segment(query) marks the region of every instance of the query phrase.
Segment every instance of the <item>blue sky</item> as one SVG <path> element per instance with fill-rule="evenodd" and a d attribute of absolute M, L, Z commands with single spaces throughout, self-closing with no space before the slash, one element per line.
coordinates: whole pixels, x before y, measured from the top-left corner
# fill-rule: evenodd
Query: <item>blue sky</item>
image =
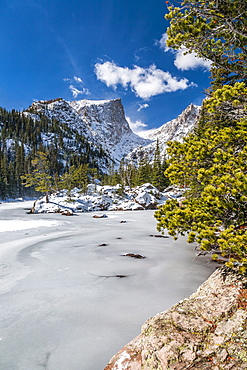
<path fill-rule="evenodd" d="M 0 0 L 0 106 L 10 109 L 22 110 L 28 107 L 35 100 L 46 100 L 60 97 L 70 101 L 84 99 L 106 99 L 121 98 L 127 117 L 135 130 L 155 128 L 180 114 L 190 103 L 201 104 L 205 89 L 209 86 L 209 64 L 190 55 L 184 57 L 182 51 L 176 52 L 165 47 L 165 34 L 168 23 L 164 18 L 166 11 L 165 1 L 160 0 Z"/>

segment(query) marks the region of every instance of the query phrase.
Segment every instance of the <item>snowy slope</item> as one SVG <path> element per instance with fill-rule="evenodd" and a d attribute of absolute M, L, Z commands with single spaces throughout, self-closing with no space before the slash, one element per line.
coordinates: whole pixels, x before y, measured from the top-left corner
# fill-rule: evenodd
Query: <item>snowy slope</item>
<path fill-rule="evenodd" d="M 138 133 L 141 137 L 152 140 L 151 143 L 143 147 L 136 148 L 128 154 L 127 159 L 136 163 L 146 154 L 150 161 L 152 161 L 154 154 L 156 146 L 157 139 L 158 139 L 161 152 L 161 155 L 164 156 L 166 151 L 166 143 L 169 141 L 182 141 L 185 136 L 192 132 L 195 126 L 196 122 L 198 118 L 200 107 L 192 104 L 190 104 L 177 118 L 170 121 L 166 123 L 159 128 L 145 131 Z"/>
<path fill-rule="evenodd" d="M 142 138 L 132 132 L 126 119 L 121 101 L 122 99 L 93 101 L 84 99 L 86 100 L 74 101 L 69 104 L 77 113 L 82 120 L 87 124 L 95 141 L 101 144 L 104 150 L 110 154 L 110 156 L 119 161 L 137 146 L 140 145 L 145 145 L 149 143 L 149 139 Z"/>
<path fill-rule="evenodd" d="M 133 133 L 125 117 L 124 110 L 120 99 L 110 100 L 84 100 L 68 102 L 62 99 L 56 99 L 53 101 L 42 101 L 34 102 L 30 108 L 35 111 L 41 112 L 51 119 L 55 119 L 60 122 L 68 125 L 86 137 L 87 140 L 95 145 L 101 146 L 104 151 L 113 159 L 119 161 L 126 155 L 136 147 L 140 145 L 147 145 L 152 140 L 143 138 Z"/>
<path fill-rule="evenodd" d="M 198 116 L 200 107 L 192 104 L 190 104 L 177 118 L 170 121 L 164 124 L 160 128 L 144 131 L 138 134 L 141 136 L 155 141 L 158 139 L 164 143 L 171 140 L 174 141 L 180 141 L 188 134 L 193 130 L 195 122 Z"/>
<path fill-rule="evenodd" d="M 47 116 L 50 119 L 55 119 L 59 122 L 66 124 L 72 128 L 77 130 L 81 134 L 87 136 L 85 137 L 90 137 L 91 134 L 89 129 L 85 122 L 81 118 L 69 103 L 62 99 L 56 99 L 49 101 L 39 101 L 35 102 L 29 107 L 27 111 L 31 113 L 34 118 L 33 112 L 40 112 Z"/>
<path fill-rule="evenodd" d="M 199 107 L 192 104 L 187 107 L 178 117 L 156 129 L 144 131 L 137 135 L 132 132 L 125 117 L 124 110 L 120 99 L 108 100 L 82 100 L 69 102 L 62 99 L 57 99 L 49 101 L 42 101 L 34 102 L 28 110 L 32 115 L 36 112 L 41 112 L 51 119 L 55 119 L 61 123 L 67 125 L 85 137 L 91 144 L 101 147 L 117 164 L 123 157 L 137 164 L 141 158 L 145 155 L 152 161 L 156 145 L 157 138 L 159 140 L 161 155 L 165 155 L 166 145 L 167 141 L 174 140 L 182 141 L 183 137 L 192 131 L 195 125 L 199 111 Z"/>

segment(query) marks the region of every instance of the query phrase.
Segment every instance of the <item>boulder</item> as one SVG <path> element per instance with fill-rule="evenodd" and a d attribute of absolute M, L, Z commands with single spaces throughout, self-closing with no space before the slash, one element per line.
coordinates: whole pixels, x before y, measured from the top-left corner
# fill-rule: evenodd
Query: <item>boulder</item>
<path fill-rule="evenodd" d="M 112 199 L 108 196 L 103 195 L 101 196 L 95 197 L 95 198 L 92 203 L 92 210 L 96 210 L 106 211 L 110 207 L 112 203 Z"/>
<path fill-rule="evenodd" d="M 105 214 L 101 214 L 103 215 L 94 215 L 91 217 L 96 218 L 105 218 L 109 217 Z"/>
<path fill-rule="evenodd" d="M 79 188 L 74 188 L 69 192 L 65 189 L 50 195 L 50 203 L 45 203 L 45 196 L 36 201 L 32 209 L 31 213 L 43 213 L 60 212 L 60 210 L 71 209 L 74 213 L 78 212 L 99 211 L 115 211 L 156 209 L 158 205 L 164 204 L 169 197 L 172 197 L 176 189 L 165 193 L 161 193 L 151 184 L 147 183 L 133 188 L 126 186 L 121 186 L 120 184 L 113 186 L 106 185 L 102 186 L 93 184 L 88 184 L 86 194 L 81 192 Z"/>
<path fill-rule="evenodd" d="M 61 211 L 61 215 L 69 216 L 73 216 L 73 211 L 69 209 L 64 209 L 66 210 Z"/>
<path fill-rule="evenodd" d="M 225 267 L 221 267 L 214 272 L 209 279 L 200 286 L 197 291 L 188 298 L 178 303 L 168 310 L 149 319 L 142 327 L 141 334 L 130 342 L 111 359 L 105 370 L 151 370 L 155 369 L 174 370 L 188 369 L 193 370 L 242 370 L 247 368 L 247 277 L 240 275 Z"/>
<path fill-rule="evenodd" d="M 135 202 L 137 203 L 146 209 L 156 209 L 157 207 L 158 202 L 155 196 L 151 194 L 146 191 L 139 193 L 135 198 Z"/>

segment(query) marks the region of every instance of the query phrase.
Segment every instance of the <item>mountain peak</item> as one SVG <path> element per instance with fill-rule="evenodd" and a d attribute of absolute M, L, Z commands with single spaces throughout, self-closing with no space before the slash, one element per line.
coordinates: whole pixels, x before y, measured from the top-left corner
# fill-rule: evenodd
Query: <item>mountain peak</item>
<path fill-rule="evenodd" d="M 49 100 L 45 101 L 41 100 L 33 103 L 27 112 L 32 113 L 40 112 L 51 119 L 55 119 L 63 124 L 66 124 L 86 137 L 87 140 L 99 146 L 114 160 L 119 161 L 137 146 L 150 144 L 150 139 L 144 139 L 133 133 L 125 117 L 124 109 L 122 104 L 121 99 L 105 100 L 76 100 L 71 102 L 60 99 Z"/>
<path fill-rule="evenodd" d="M 77 113 L 90 129 L 91 133 L 94 138 L 103 148 L 112 157 L 116 160 L 119 161 L 138 145 L 145 145 L 150 142 L 150 140 L 144 139 L 133 133 L 125 117 L 124 109 L 122 104 L 121 99 L 105 100 L 89 100 L 85 99 L 78 101 L 73 101 L 69 104 Z"/>
<path fill-rule="evenodd" d="M 139 160 L 146 154 L 151 162 L 155 151 L 157 137 L 159 140 L 162 155 L 164 155 L 166 150 L 166 143 L 171 140 L 181 141 L 187 134 L 193 131 L 199 112 L 200 107 L 191 104 L 176 118 L 162 125 L 161 127 L 141 132 L 139 135 L 133 133 L 126 119 L 121 99 L 105 100 L 90 100 L 86 99 L 80 100 L 69 101 L 60 98 L 51 100 L 34 102 L 27 111 L 30 113 L 41 112 L 51 119 L 55 119 L 63 124 L 67 124 L 71 128 L 77 131 L 82 135 L 90 142 L 102 148 L 113 160 L 118 161 L 125 157 L 128 160 L 134 161 L 138 164 Z"/>
<path fill-rule="evenodd" d="M 156 144 L 157 138 L 159 141 L 161 155 L 165 157 L 166 153 L 167 141 L 182 141 L 184 137 L 193 131 L 195 127 L 199 114 L 200 107 L 193 104 L 190 104 L 178 117 L 164 124 L 160 127 L 156 129 L 147 130 L 139 133 L 140 136 L 153 142 L 141 148 L 135 148 L 132 152 L 128 154 L 127 159 L 134 162 L 138 163 L 142 157 L 146 154 L 151 162 L 153 160 Z"/>
<path fill-rule="evenodd" d="M 104 105 L 111 104 L 115 102 L 116 102 L 122 105 L 120 97 L 115 99 L 107 100 L 87 100 L 89 99 L 75 100 L 73 101 L 69 104 L 77 110 L 81 108 L 78 107 L 80 107 L 95 105 Z"/>

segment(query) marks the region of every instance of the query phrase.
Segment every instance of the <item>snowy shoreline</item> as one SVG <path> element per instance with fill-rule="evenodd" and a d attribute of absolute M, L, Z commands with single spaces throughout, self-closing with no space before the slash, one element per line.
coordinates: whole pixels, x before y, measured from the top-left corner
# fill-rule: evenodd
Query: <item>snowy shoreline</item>
<path fill-rule="evenodd" d="M 125 186 L 124 187 L 119 184 L 115 186 L 111 186 L 107 185 L 103 186 L 92 184 L 88 185 L 85 193 L 82 193 L 81 189 L 76 188 L 70 191 L 64 190 L 50 195 L 49 200 L 48 204 L 44 196 L 35 202 L 33 209 L 33 213 L 60 213 L 66 210 L 75 213 L 80 212 L 103 211 L 117 211 L 157 209 L 158 206 L 164 204 L 168 198 L 177 198 L 182 196 L 181 190 L 173 187 L 169 187 L 162 192 L 149 183 L 148 183 L 132 188 Z"/>

